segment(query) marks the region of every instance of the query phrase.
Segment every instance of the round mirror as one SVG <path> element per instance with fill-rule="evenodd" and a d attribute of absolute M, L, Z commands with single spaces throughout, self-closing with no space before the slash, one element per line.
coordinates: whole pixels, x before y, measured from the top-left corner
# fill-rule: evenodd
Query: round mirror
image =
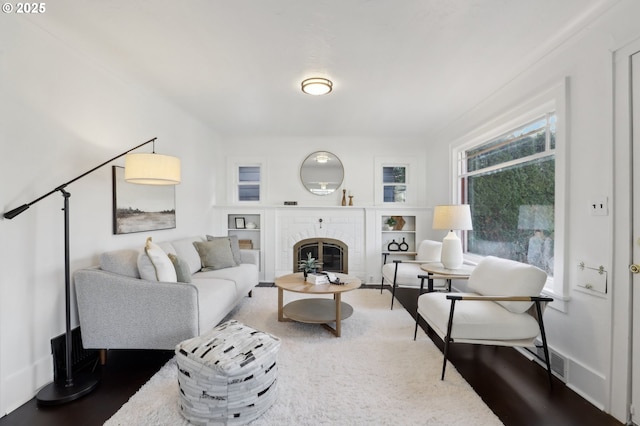
<path fill-rule="evenodd" d="M 300 172 L 301 181 L 307 190 L 316 195 L 327 195 L 333 193 L 342 183 L 344 175 L 343 165 L 337 156 L 327 151 L 318 151 L 309 155 L 304 161 L 301 167 Z"/>

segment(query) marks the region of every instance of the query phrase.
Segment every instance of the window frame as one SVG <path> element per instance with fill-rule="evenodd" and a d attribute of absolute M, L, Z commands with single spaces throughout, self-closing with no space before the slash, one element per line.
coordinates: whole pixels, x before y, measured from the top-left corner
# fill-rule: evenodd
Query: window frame
<path fill-rule="evenodd" d="M 567 163 L 566 152 L 568 143 L 567 130 L 567 95 L 568 79 L 565 78 L 561 83 L 533 97 L 528 101 L 479 127 L 453 142 L 450 147 L 450 160 L 452 199 L 454 203 L 462 203 L 462 188 L 460 182 L 460 160 L 466 151 L 486 143 L 500 136 L 515 130 L 551 111 L 555 111 L 556 119 L 555 128 L 555 179 L 554 224 L 555 228 L 554 239 L 554 276 L 547 279 L 543 292 L 557 299 L 552 305 L 562 311 L 566 311 L 565 302 L 569 300 L 569 285 L 567 277 L 566 250 L 566 185 Z M 465 259 L 473 264 L 479 262 L 484 256 L 465 252 Z M 465 237 L 465 251 L 466 249 L 466 234 Z M 549 155 L 545 154 L 538 157 Z"/>
<path fill-rule="evenodd" d="M 256 205 L 264 203 L 265 189 L 266 184 L 265 180 L 266 172 L 266 168 L 265 164 L 262 160 L 253 158 L 244 158 L 240 159 L 231 159 L 229 166 L 229 181 L 233 183 L 230 200 L 232 204 L 251 205 Z M 260 180 L 255 182 L 240 182 L 240 167 L 260 167 Z M 240 200 L 240 195 L 239 190 L 240 186 L 249 184 L 253 185 L 257 184 L 259 187 L 259 200 Z"/>
<path fill-rule="evenodd" d="M 420 180 L 417 175 L 420 169 L 419 158 L 417 157 L 375 157 L 374 171 L 375 185 L 374 194 L 377 205 L 388 207 L 392 206 L 403 207 L 416 205 L 418 201 L 418 196 Z M 403 184 L 406 188 L 405 193 L 405 202 L 384 202 L 384 186 L 385 188 L 383 167 L 405 167 L 405 183 Z"/>

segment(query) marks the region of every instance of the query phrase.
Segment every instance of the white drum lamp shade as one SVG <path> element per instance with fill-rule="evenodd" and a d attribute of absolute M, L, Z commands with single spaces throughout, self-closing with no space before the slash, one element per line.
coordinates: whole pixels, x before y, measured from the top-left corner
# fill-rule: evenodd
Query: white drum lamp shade
<path fill-rule="evenodd" d="M 463 257 L 462 244 L 460 238 L 456 235 L 455 230 L 469 230 L 473 229 L 469 205 L 440 205 L 434 207 L 433 229 L 449 230 L 449 232 L 443 241 L 441 256 L 441 262 L 446 269 L 457 269 L 461 267 L 463 263 Z"/>
<path fill-rule="evenodd" d="M 176 157 L 153 153 L 136 153 L 126 155 L 125 160 L 125 181 L 130 183 L 150 185 L 175 185 L 180 183 L 181 177 L 180 160 Z"/>

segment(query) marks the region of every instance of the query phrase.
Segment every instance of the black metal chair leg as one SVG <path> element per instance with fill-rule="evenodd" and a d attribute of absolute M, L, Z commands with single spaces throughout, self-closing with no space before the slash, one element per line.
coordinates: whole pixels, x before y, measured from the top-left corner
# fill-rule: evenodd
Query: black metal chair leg
<path fill-rule="evenodd" d="M 395 297 L 395 293 L 396 287 L 395 282 L 392 286 L 392 297 L 391 306 L 391 310 L 393 310 L 393 306 Z"/>
<path fill-rule="evenodd" d="M 543 346 L 543 348 L 547 370 L 549 381 L 550 386 L 553 386 L 552 373 L 550 362 L 550 359 L 547 342 L 546 335 L 543 322 L 542 314 L 542 310 L 540 304 L 542 302 L 536 301 L 535 303 L 536 307 L 536 311 L 538 316 L 539 324 Z"/>
<path fill-rule="evenodd" d="M 393 310 L 393 306 L 395 297 L 395 293 L 397 277 L 398 267 L 398 262 L 394 261 L 395 265 L 394 276 L 394 280 L 392 284 L 392 293 L 391 310 Z"/>
<path fill-rule="evenodd" d="M 414 332 L 414 341 L 416 340 L 417 336 L 418 325 L 420 316 L 419 312 L 416 312 L 416 320 Z"/>
<path fill-rule="evenodd" d="M 448 325 L 447 332 L 444 343 L 444 354 L 443 365 L 442 369 L 441 380 L 444 380 L 446 366 L 448 354 L 449 346 L 451 339 L 451 333 L 453 322 L 454 309 L 455 305 L 455 300 L 451 300 L 451 305 Z"/>

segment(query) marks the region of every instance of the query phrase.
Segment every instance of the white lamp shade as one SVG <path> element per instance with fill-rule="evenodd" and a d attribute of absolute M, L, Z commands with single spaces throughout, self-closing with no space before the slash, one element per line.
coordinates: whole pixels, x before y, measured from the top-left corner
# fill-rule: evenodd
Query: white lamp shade
<path fill-rule="evenodd" d="M 130 183 L 152 185 L 175 185 L 181 182 L 180 160 L 176 157 L 152 153 L 136 153 L 134 154 L 129 154 L 125 156 L 125 181 Z"/>
<path fill-rule="evenodd" d="M 462 205 L 439 205 L 434 207 L 433 229 L 450 230 L 473 230 L 469 204 L 464 204 Z"/>

